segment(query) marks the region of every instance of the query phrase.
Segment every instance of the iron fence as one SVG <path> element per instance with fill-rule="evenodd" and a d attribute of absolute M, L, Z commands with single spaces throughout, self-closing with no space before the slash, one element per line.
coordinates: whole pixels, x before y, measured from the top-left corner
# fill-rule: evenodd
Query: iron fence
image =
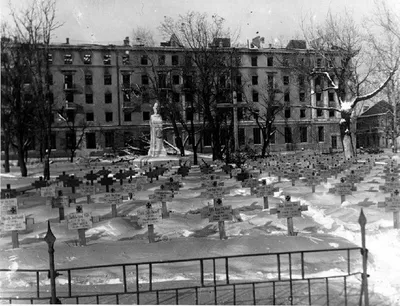
<path fill-rule="evenodd" d="M 358 301 L 361 287 L 362 263 L 361 247 L 250 254 L 183 259 L 78 267 L 57 269 L 57 297 L 62 303 L 85 304 L 164 304 L 285 304 L 290 305 L 301 304 L 350 305 L 348 300 Z M 24 287 L 17 291 L 12 288 L 4 288 L 0 298 L 3 303 L 44 303 L 50 301 L 50 282 L 48 278 L 50 273 L 48 269 L 37 270 L 21 269 L 16 270 L 0 269 L 1 280 L 3 284 L 23 281 Z M 177 274 L 182 278 L 176 278 Z"/>

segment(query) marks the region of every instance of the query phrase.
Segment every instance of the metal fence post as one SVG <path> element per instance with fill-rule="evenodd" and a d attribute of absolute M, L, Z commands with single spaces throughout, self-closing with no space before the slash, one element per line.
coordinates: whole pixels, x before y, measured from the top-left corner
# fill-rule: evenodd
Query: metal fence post
<path fill-rule="evenodd" d="M 361 212 L 358 221 L 361 227 L 362 248 L 363 264 L 363 269 L 362 286 L 362 290 L 360 298 L 360 304 L 361 306 L 362 297 L 362 293 L 364 293 L 364 304 L 365 306 L 369 306 L 368 287 L 368 282 L 367 265 L 368 253 L 367 255 L 368 250 L 366 249 L 365 232 L 365 228 L 367 221 L 362 208 L 361 207 Z"/>
<path fill-rule="evenodd" d="M 56 286 L 55 282 L 56 274 L 54 262 L 54 243 L 56 239 L 56 238 L 52 232 L 50 226 L 50 221 L 48 221 L 48 229 L 45 237 L 44 238 L 45 242 L 48 244 L 49 260 L 49 264 L 50 268 L 49 272 L 49 276 L 51 284 L 51 298 L 50 303 L 53 304 L 58 304 L 61 302 L 57 299 L 56 294 Z"/>

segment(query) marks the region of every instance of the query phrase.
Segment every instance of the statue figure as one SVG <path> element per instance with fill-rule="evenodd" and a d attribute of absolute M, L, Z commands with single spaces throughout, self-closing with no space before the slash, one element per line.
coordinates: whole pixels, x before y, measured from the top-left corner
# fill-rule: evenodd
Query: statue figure
<path fill-rule="evenodd" d="M 166 156 L 167 154 L 163 144 L 163 135 L 162 128 L 163 122 L 160 114 L 158 114 L 158 103 L 157 101 L 154 105 L 153 109 L 154 113 L 150 118 L 150 148 L 148 154 L 148 156 L 155 157 L 162 156 Z"/>

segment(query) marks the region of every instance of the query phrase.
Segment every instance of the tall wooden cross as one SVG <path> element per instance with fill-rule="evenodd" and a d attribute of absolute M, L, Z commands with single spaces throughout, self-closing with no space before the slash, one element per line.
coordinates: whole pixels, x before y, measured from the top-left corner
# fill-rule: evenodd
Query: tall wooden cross
<path fill-rule="evenodd" d="M 277 214 L 279 219 L 280 218 L 287 218 L 287 222 L 288 234 L 290 236 L 294 236 L 293 219 L 293 217 L 300 217 L 302 211 L 306 211 L 308 210 L 308 206 L 304 205 L 300 205 L 300 201 L 291 201 L 291 196 L 287 195 L 284 202 L 283 203 L 279 203 L 277 208 L 271 209 L 270 210 L 270 214 Z"/>

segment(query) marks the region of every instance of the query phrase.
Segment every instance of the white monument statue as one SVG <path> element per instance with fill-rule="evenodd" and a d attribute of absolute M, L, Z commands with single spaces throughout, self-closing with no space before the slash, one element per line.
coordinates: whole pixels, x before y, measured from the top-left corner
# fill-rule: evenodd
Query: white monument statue
<path fill-rule="evenodd" d="M 150 137 L 150 148 L 148 152 L 148 156 L 155 157 L 162 156 L 166 156 L 167 154 L 163 144 L 163 123 L 162 118 L 160 114 L 158 114 L 158 103 L 157 101 L 154 105 L 153 109 L 154 113 L 150 118 L 150 130 L 151 128 Z"/>

